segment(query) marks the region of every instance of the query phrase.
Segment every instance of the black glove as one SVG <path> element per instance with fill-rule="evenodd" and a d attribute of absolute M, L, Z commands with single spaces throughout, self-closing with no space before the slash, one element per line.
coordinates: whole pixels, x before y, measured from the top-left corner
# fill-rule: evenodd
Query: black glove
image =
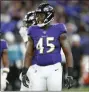
<path fill-rule="evenodd" d="M 29 85 L 28 86 L 27 81 L 29 83 L 29 80 L 26 74 L 28 69 L 27 68 L 23 68 L 22 73 L 22 82 L 25 87 L 29 88 Z"/>
<path fill-rule="evenodd" d="M 68 75 L 65 79 L 65 86 L 69 89 L 73 87 L 73 76 L 72 78 L 73 73 L 73 69 L 74 68 L 70 67 L 68 69 Z"/>
<path fill-rule="evenodd" d="M 65 87 L 67 87 L 69 89 L 73 87 L 73 77 L 71 76 L 67 76 L 65 80 Z"/>

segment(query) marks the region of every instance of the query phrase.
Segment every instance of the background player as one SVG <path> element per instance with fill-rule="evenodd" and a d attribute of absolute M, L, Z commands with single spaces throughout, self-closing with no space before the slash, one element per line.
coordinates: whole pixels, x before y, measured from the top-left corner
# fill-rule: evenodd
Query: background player
<path fill-rule="evenodd" d="M 0 63 L 1 65 L 1 60 L 3 65 L 2 67 L 0 64 L 1 72 L 1 91 L 4 91 L 6 87 L 7 80 L 6 79 L 9 72 L 9 64 L 8 57 L 7 48 L 7 44 L 5 40 L 1 39 L 2 34 L 0 32 Z"/>
<path fill-rule="evenodd" d="M 35 15 L 34 16 L 34 11 L 29 11 L 31 12 L 28 12 L 25 16 L 23 20 L 23 26 L 21 27 L 19 32 L 24 42 L 27 43 L 28 39 L 27 32 L 27 28 L 29 28 L 31 26 L 36 24 Z"/>
<path fill-rule="evenodd" d="M 26 47 L 26 45 L 28 40 L 27 29 L 28 28 L 31 26 L 36 24 L 36 21 L 34 13 L 36 11 L 32 11 L 28 12 L 25 16 L 23 20 L 23 26 L 21 27 L 19 32 L 25 44 Z M 21 87 L 20 91 L 28 91 L 29 89 L 23 85 L 23 83 L 21 81 Z M 20 74 L 20 80 L 22 81 L 22 74 Z"/>
<path fill-rule="evenodd" d="M 28 29 L 29 40 L 28 42 L 27 49 L 24 62 L 24 66 L 22 74 L 23 75 L 23 79 L 22 81 L 24 86 L 29 87 L 31 87 L 32 91 L 47 91 L 45 90 L 52 91 L 61 91 L 62 89 L 62 71 L 61 60 L 61 56 L 60 52 L 61 48 L 61 46 L 63 50 L 66 57 L 66 63 L 68 70 L 67 82 L 66 86 L 71 89 L 73 80 L 72 74 L 73 60 L 70 46 L 67 39 L 66 29 L 64 24 L 58 24 L 60 23 L 53 25 L 49 25 L 49 24 L 52 19 L 54 14 L 54 10 L 53 7 L 48 4 L 42 4 L 37 8 L 36 12 L 37 26 L 33 26 Z M 29 71 L 28 70 L 28 69 L 32 64 L 33 54 L 32 54 L 34 51 L 34 59 L 36 63 L 36 64 L 33 69 L 32 69 Z M 30 72 L 30 74 L 28 78 L 27 75 L 26 76 L 27 71 Z M 29 78 L 30 80 L 30 85 L 27 85 L 28 79 Z"/>

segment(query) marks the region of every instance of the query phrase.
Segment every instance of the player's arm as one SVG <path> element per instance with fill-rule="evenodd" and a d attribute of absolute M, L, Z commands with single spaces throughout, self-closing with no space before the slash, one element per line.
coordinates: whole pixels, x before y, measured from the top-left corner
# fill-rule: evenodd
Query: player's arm
<path fill-rule="evenodd" d="M 60 41 L 64 54 L 65 54 L 67 67 L 68 67 L 72 68 L 73 66 L 73 59 L 70 45 L 68 39 L 67 35 L 68 34 L 64 33 L 63 34 L 62 33 L 60 37 Z"/>
<path fill-rule="evenodd" d="M 3 67 L 3 72 L 5 76 L 6 79 L 7 77 L 7 75 L 9 71 L 9 65 L 8 54 L 7 49 L 4 49 L 3 52 L 2 57 L 2 61 L 4 68 Z"/>
<path fill-rule="evenodd" d="M 2 60 L 4 67 L 8 67 L 7 68 L 9 67 L 8 54 L 7 49 L 4 49 L 3 52 L 2 56 Z"/>
<path fill-rule="evenodd" d="M 29 82 L 29 80 L 26 74 L 28 70 L 28 69 L 32 64 L 32 59 L 34 50 L 33 47 L 33 41 L 30 36 L 27 44 L 27 49 L 25 55 L 24 63 L 24 67 L 22 71 L 22 80 L 23 84 L 25 87 L 29 87 L 26 82 L 26 81 Z"/>
<path fill-rule="evenodd" d="M 66 85 L 68 89 L 72 87 L 73 79 L 72 75 L 73 77 L 73 59 L 70 45 L 68 41 L 67 35 L 68 34 L 64 33 L 62 34 L 61 34 L 60 38 L 60 42 L 64 53 L 66 58 L 66 64 L 68 72 L 68 75 L 66 79 L 67 83 L 66 81 L 67 84 Z"/>

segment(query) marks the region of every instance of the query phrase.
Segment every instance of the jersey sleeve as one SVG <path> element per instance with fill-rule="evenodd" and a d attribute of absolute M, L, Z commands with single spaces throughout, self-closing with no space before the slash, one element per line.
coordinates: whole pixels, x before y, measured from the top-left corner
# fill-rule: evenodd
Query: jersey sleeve
<path fill-rule="evenodd" d="M 34 28 L 34 26 L 30 26 L 27 30 L 28 32 L 27 33 L 28 37 L 31 37 L 32 36 L 32 32 Z"/>
<path fill-rule="evenodd" d="M 2 47 L 3 51 L 5 48 L 6 50 L 8 46 L 6 41 L 4 40 L 2 40 Z"/>
<path fill-rule="evenodd" d="M 21 27 L 19 32 L 24 42 L 27 42 L 28 41 L 27 28 L 25 27 Z"/>
<path fill-rule="evenodd" d="M 27 35 L 30 36 L 31 34 L 31 30 L 30 26 L 27 30 Z"/>
<path fill-rule="evenodd" d="M 58 28 L 60 35 L 63 33 L 67 33 L 67 29 L 65 25 L 66 24 L 60 23 L 62 24 L 58 24 Z"/>

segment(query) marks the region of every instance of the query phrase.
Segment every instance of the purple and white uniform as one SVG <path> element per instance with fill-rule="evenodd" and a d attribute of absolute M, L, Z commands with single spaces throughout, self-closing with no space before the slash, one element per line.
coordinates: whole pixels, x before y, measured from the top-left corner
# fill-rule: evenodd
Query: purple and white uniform
<path fill-rule="evenodd" d="M 52 25 L 47 29 L 45 30 L 37 26 L 32 26 L 29 28 L 28 29 L 28 36 L 29 36 L 33 39 L 35 52 L 34 51 L 34 56 L 32 62 L 34 62 L 36 63 L 31 66 L 30 66 L 28 70 L 27 75 L 30 81 L 29 87 L 29 91 L 48 91 L 46 90 L 51 91 L 61 91 L 62 89 L 62 69 L 61 60 L 62 62 L 61 55 L 61 45 L 59 41 L 60 35 L 64 33 L 66 33 L 66 29 L 64 24 L 58 24 L 60 23 L 53 25 Z"/>
<path fill-rule="evenodd" d="M 64 24 L 59 24 L 59 23 L 55 25 L 51 25 L 47 30 L 41 29 L 41 28 L 37 26 L 33 26 L 28 29 L 28 36 L 30 36 L 33 40 L 34 42 L 35 54 L 34 56 L 36 57 L 34 57 L 36 61 L 36 64 L 42 66 L 50 65 L 55 64 L 58 62 L 61 62 L 61 53 L 60 55 L 61 46 L 59 40 L 61 34 L 66 32 L 66 30 Z"/>

